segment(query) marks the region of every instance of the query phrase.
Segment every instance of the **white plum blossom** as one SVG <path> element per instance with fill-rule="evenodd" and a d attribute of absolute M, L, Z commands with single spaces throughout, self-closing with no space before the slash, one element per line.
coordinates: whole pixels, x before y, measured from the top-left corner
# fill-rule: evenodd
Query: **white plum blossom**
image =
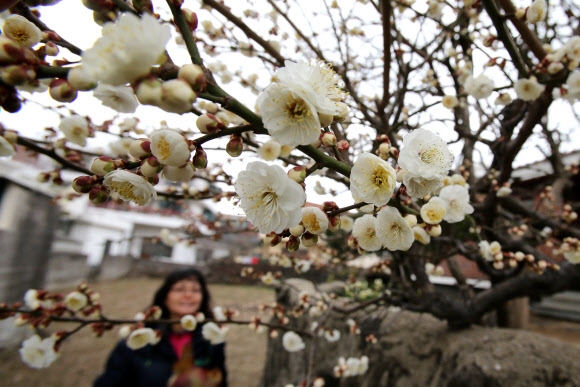
<path fill-rule="evenodd" d="M 427 130 L 423 129 L 417 129 L 403 137 L 403 146 L 400 152 L 398 162 L 400 167 L 407 171 L 405 175 L 410 172 L 410 177 L 417 176 L 428 180 L 436 178 L 442 178 L 446 176 L 453 163 L 453 156 L 449 150 L 446 143 L 442 138 Z"/>
<path fill-rule="evenodd" d="M 216 324 L 212 322 L 207 322 L 209 323 L 204 324 L 202 330 L 202 334 L 204 338 L 214 345 L 220 344 L 225 342 L 226 336 L 226 330 L 220 327 Z"/>
<path fill-rule="evenodd" d="M 340 331 L 336 329 L 332 329 L 334 330 L 326 330 L 324 333 L 324 335 L 325 339 L 329 342 L 335 342 L 339 340 L 341 336 Z"/>
<path fill-rule="evenodd" d="M 56 336 L 51 336 L 42 340 L 37 334 L 22 342 L 22 346 L 19 352 L 22 359 L 29 367 L 37 369 L 47 368 L 49 366 L 61 355 L 53 349 L 56 343 Z"/>
<path fill-rule="evenodd" d="M 537 80 L 535 77 L 531 77 L 528 79 L 522 78 L 517 81 L 514 88 L 519 99 L 526 101 L 532 101 L 538 98 L 544 90 L 545 86 L 537 82 Z"/>
<path fill-rule="evenodd" d="M 70 293 L 65 297 L 64 302 L 68 309 L 75 311 L 79 311 L 85 307 L 88 303 L 88 298 L 85 294 L 75 291 Z"/>
<path fill-rule="evenodd" d="M 139 328 L 132 331 L 126 341 L 127 346 L 131 349 L 137 350 L 146 346 L 150 344 L 154 344 L 156 340 L 156 334 L 154 330 L 150 328 Z"/>
<path fill-rule="evenodd" d="M 447 203 L 439 197 L 432 197 L 429 202 L 423 205 L 420 212 L 423 221 L 429 224 L 439 224 L 444 218 L 446 211 Z"/>
<path fill-rule="evenodd" d="M 214 318 L 217 321 L 226 321 L 227 319 L 226 315 L 225 315 L 223 310 L 222 307 L 218 306 L 217 306 L 213 308 Z"/>
<path fill-rule="evenodd" d="M 455 223 L 463 221 L 466 214 L 470 214 L 474 211 L 473 207 L 469 204 L 469 192 L 466 187 L 459 185 L 449 185 L 442 188 L 439 194 L 439 198 L 443 200 L 446 204 L 446 211 L 443 219 L 449 223 Z"/>
<path fill-rule="evenodd" d="M 493 261 L 495 256 L 498 254 L 501 254 L 502 250 L 501 251 L 501 246 L 498 241 L 494 241 L 491 243 L 485 240 L 481 241 L 480 241 L 478 245 L 480 253 L 483 257 L 485 259 L 488 261 Z"/>
<path fill-rule="evenodd" d="M 303 350 L 305 346 L 304 342 L 300 336 L 294 332 L 288 331 L 283 335 L 282 339 L 282 343 L 285 350 L 289 352 L 297 352 Z"/>
<path fill-rule="evenodd" d="M 407 190 L 407 195 L 413 198 L 422 198 L 427 195 L 437 192 L 443 185 L 443 180 L 441 177 L 437 176 L 427 179 L 410 172 L 405 171 L 403 178 L 403 183 Z"/>
<path fill-rule="evenodd" d="M 286 173 L 278 166 L 270 166 L 262 162 L 250 162 L 245 170 L 240 173 L 235 184 L 235 189 L 240 199 L 240 205 L 249 221 L 255 225 L 261 233 L 266 234 L 273 231 L 280 234 L 284 229 L 297 226 L 302 217 L 301 209 L 305 202 L 306 198 L 304 191 L 300 185 L 288 177 Z"/>
<path fill-rule="evenodd" d="M 379 211 L 376 221 L 376 230 L 378 238 L 381 240 L 382 245 L 391 251 L 401 250 L 405 251 L 409 249 L 415 239 L 413 232 L 409 224 L 396 208 L 387 206 Z"/>
<path fill-rule="evenodd" d="M 496 192 L 497 197 L 504 197 L 508 196 L 512 193 L 512 189 L 511 188 L 506 186 L 502 186 L 502 187 L 498 189 L 497 194 Z"/>
<path fill-rule="evenodd" d="M 568 58 L 576 61 L 580 61 L 580 36 L 574 35 L 576 36 L 571 37 L 565 44 L 562 49 L 563 49 Z"/>
<path fill-rule="evenodd" d="M 318 235 L 324 233 L 328 229 L 329 221 L 327 216 L 320 208 L 316 207 L 303 207 L 302 210 L 302 223 L 305 229 L 309 232 L 313 234 Z"/>
<path fill-rule="evenodd" d="M 266 88 L 258 98 L 257 105 L 262 115 L 264 126 L 268 130 L 269 134 L 277 140 L 280 144 L 294 147 L 298 145 L 308 145 L 318 140 L 320 135 L 320 123 L 317 112 L 312 102 L 313 96 L 302 94 L 283 85 L 273 83 Z"/>
<path fill-rule="evenodd" d="M 167 165 L 162 169 L 162 175 L 165 179 L 176 182 L 179 181 L 187 182 L 187 181 L 191 180 L 194 174 L 195 170 L 192 163 L 188 161 L 188 163 L 178 167 Z"/>
<path fill-rule="evenodd" d="M 489 97 L 492 93 L 495 86 L 493 80 L 482 74 L 477 77 L 469 76 L 465 82 L 465 91 L 470 95 L 477 99 L 481 99 Z"/>
<path fill-rule="evenodd" d="M 430 236 L 426 231 L 425 229 L 419 226 L 414 226 L 412 229 L 414 236 L 415 240 L 425 245 L 430 243 Z"/>
<path fill-rule="evenodd" d="M 358 375 L 359 366 L 360 364 L 360 358 L 350 357 L 345 361 L 346 369 L 344 375 L 344 376 L 348 377 L 349 376 L 354 376 Z"/>
<path fill-rule="evenodd" d="M 442 100 L 442 105 L 448 109 L 452 110 L 456 107 L 458 106 L 459 102 L 456 96 L 452 95 L 445 95 Z"/>
<path fill-rule="evenodd" d="M 166 228 L 162 228 L 160 232 L 159 239 L 160 237 L 161 242 L 167 246 L 172 247 L 176 245 L 179 241 L 179 239 L 176 235 L 172 234 L 172 231 Z"/>
<path fill-rule="evenodd" d="M 274 275 L 270 272 L 268 272 L 262 276 L 261 279 L 262 282 L 267 285 L 275 285 L 280 283 L 280 281 L 274 277 Z"/>
<path fill-rule="evenodd" d="M 15 154 L 15 150 L 12 144 L 2 136 L 0 136 L 0 157 L 9 157 L 14 155 Z"/>
<path fill-rule="evenodd" d="M 366 356 L 362 356 L 360 359 L 359 365 L 357 373 L 360 375 L 366 373 L 369 367 L 369 358 Z"/>
<path fill-rule="evenodd" d="M 388 163 L 375 155 L 366 152 L 359 155 L 351 171 L 350 180 L 350 187 L 353 198 L 378 206 L 382 206 L 388 203 L 392 196 L 396 185 L 396 173 L 393 167 Z"/>
<path fill-rule="evenodd" d="M 534 24 L 545 19 L 546 15 L 546 10 L 547 6 L 545 0 L 534 0 L 531 5 L 527 10 L 526 14 L 526 18 L 528 22 Z"/>
<path fill-rule="evenodd" d="M 121 113 L 134 113 L 139 105 L 132 88 L 127 86 L 114 86 L 100 83 L 93 91 L 94 97 L 100 100 L 103 105 L 111 108 Z"/>
<path fill-rule="evenodd" d="M 197 320 L 194 316 L 190 315 L 186 315 L 181 318 L 180 323 L 183 328 L 184 329 L 188 331 L 193 331 L 196 329 L 198 321 Z"/>
<path fill-rule="evenodd" d="M 131 201 L 141 206 L 149 204 L 153 199 L 157 199 L 156 191 L 150 183 L 142 177 L 130 172 L 123 170 L 115 170 L 105 175 L 103 184 L 115 192 L 123 201 Z"/>
<path fill-rule="evenodd" d="M 191 155 L 187 141 L 182 135 L 173 130 L 167 129 L 154 131 L 150 136 L 151 146 L 151 152 L 161 164 L 178 167 L 184 165 L 189 159 Z"/>
<path fill-rule="evenodd" d="M 322 62 L 307 62 L 301 61 L 296 63 L 288 60 L 285 60 L 285 67 L 281 68 L 276 72 L 275 76 L 279 81 L 282 84 L 305 95 L 313 96 L 311 101 L 317 113 L 321 113 L 331 115 L 335 115 L 339 113 L 338 102 L 343 98 L 344 94 L 340 88 L 341 80 L 339 76 L 332 70 L 331 66 Z"/>
<path fill-rule="evenodd" d="M 352 234 L 357 240 L 360 247 L 367 251 L 375 251 L 379 250 L 383 247 L 383 243 L 377 234 L 377 229 L 376 218 L 370 214 L 366 214 L 361 217 L 356 219 L 353 226 Z"/>
<path fill-rule="evenodd" d="M 268 161 L 272 161 L 276 159 L 280 156 L 281 152 L 281 146 L 279 142 L 273 139 L 271 139 L 263 144 L 258 148 L 257 153 L 263 160 Z"/>
<path fill-rule="evenodd" d="M 35 25 L 21 15 L 13 14 L 8 17 L 4 22 L 2 29 L 5 35 L 23 47 L 32 47 L 41 41 L 41 30 Z"/>
<path fill-rule="evenodd" d="M 97 40 L 92 47 L 82 53 L 83 66 L 87 72 L 104 83 L 112 85 L 123 85 L 133 82 L 149 73 L 151 66 L 155 65 L 164 52 L 165 46 L 171 35 L 169 25 L 160 23 L 153 15 L 145 13 L 139 17 L 129 13 L 124 13 L 118 18 L 116 23 L 106 23 L 102 29 L 102 37 Z"/>
<path fill-rule="evenodd" d="M 64 135 L 67 140 L 73 143 L 84 147 L 86 144 L 86 138 L 90 135 L 89 124 L 88 120 L 84 117 L 77 115 L 72 115 L 67 117 L 62 118 L 59 127 L 60 130 Z"/>

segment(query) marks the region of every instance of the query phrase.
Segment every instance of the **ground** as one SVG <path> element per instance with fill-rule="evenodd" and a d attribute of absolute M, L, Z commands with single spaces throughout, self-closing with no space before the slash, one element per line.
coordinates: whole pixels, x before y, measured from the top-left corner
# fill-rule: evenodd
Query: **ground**
<path fill-rule="evenodd" d="M 22 363 L 16 350 L 0 350 L 0 385 L 7 387 L 15 386 L 74 387 L 89 386 L 102 369 L 109 353 L 118 339 L 116 332 L 110 332 L 100 339 L 95 339 L 89 331 L 82 331 L 62 346 L 62 355 L 50 368 L 42 370 L 31 369 Z M 250 331 L 247 326 L 230 326 L 227 339 L 226 354 L 230 386 L 235 387 L 257 386 L 262 372 L 265 357 L 267 340 L 266 333 L 257 334 Z M 150 304 L 153 294 L 162 281 L 158 279 L 125 279 L 92 284 L 91 286 L 100 293 L 106 315 L 112 318 L 131 318 L 134 314 Z M 236 309 L 241 312 L 241 318 L 248 319 L 257 314 L 260 303 L 269 303 L 274 301 L 274 290 L 258 287 L 219 285 L 209 285 L 214 305 Z"/>
<path fill-rule="evenodd" d="M 17 386 L 68 387 L 89 386 L 101 370 L 110 351 L 118 339 L 116 332 L 110 332 L 100 339 L 95 339 L 89 331 L 80 331 L 70 342 L 64 343 L 61 356 L 50 368 L 43 370 L 32 370 L 22 363 L 16 350 L 0 350 L 0 375 L 1 385 L 6 387 Z M 245 326 L 230 326 L 227 343 L 227 363 L 230 385 L 234 387 L 258 386 L 265 360 L 267 339 L 266 335 L 253 333 Z M 106 315 L 112 318 L 131 318 L 134 314 L 150 304 L 153 293 L 160 284 L 160 279 L 141 278 L 143 279 L 127 279 L 97 283 L 90 285 L 96 290 L 100 292 Z M 240 310 L 242 318 L 248 319 L 257 314 L 260 304 L 274 301 L 274 290 L 261 287 L 218 285 L 210 285 L 213 304 Z M 580 344 L 580 324 L 532 316 L 530 330 L 570 343 Z"/>

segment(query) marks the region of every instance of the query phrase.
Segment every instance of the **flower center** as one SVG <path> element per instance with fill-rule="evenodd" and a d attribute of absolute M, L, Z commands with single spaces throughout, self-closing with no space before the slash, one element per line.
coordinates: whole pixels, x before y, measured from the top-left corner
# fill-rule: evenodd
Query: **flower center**
<path fill-rule="evenodd" d="M 421 161 L 425 163 L 430 165 L 432 164 L 441 163 L 443 160 L 443 156 L 441 152 L 438 148 L 431 148 L 423 152 L 419 153 L 419 154 Z"/>
<path fill-rule="evenodd" d="M 308 106 L 304 100 L 300 98 L 294 98 L 292 96 L 284 109 L 287 112 L 288 116 L 294 120 L 300 121 L 312 114 Z"/>
<path fill-rule="evenodd" d="M 303 223 L 308 226 L 307 228 L 312 231 L 315 232 L 321 229 L 317 216 L 314 214 L 306 214 L 303 219 Z"/>
<path fill-rule="evenodd" d="M 389 172 L 382 168 L 377 168 L 374 172 L 372 177 L 371 180 L 372 184 L 379 188 L 385 186 L 389 187 L 389 176 L 390 178 Z"/>
<path fill-rule="evenodd" d="M 277 207 L 277 199 L 278 197 L 276 193 L 271 191 L 268 191 L 263 193 L 261 198 L 262 200 L 262 204 L 268 206 L 272 205 L 276 205 Z"/>
<path fill-rule="evenodd" d="M 121 197 L 126 200 L 132 201 L 141 206 L 145 205 L 145 196 L 136 196 L 134 192 L 135 186 L 128 182 L 112 181 L 109 187 Z"/>
<path fill-rule="evenodd" d="M 170 156 L 170 148 L 169 143 L 164 137 L 157 142 L 158 153 L 161 159 L 165 159 Z"/>
<path fill-rule="evenodd" d="M 15 31 L 11 33 L 10 37 L 19 43 L 22 44 L 26 43 L 29 39 L 29 36 L 25 31 L 21 30 L 19 31 Z"/>

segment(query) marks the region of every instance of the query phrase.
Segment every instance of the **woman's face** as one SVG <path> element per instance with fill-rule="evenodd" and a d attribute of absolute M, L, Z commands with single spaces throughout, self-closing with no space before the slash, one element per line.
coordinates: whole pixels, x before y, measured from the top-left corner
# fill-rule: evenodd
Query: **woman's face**
<path fill-rule="evenodd" d="M 165 303 L 166 306 L 172 319 L 178 319 L 186 315 L 196 313 L 201 306 L 203 298 L 202 290 L 200 284 L 194 280 L 186 279 L 177 282 L 172 286 L 167 296 Z"/>

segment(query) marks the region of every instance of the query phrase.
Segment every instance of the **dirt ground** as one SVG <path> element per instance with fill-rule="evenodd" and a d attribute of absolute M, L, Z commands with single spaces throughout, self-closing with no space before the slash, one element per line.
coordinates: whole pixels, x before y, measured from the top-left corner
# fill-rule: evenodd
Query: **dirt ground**
<path fill-rule="evenodd" d="M 0 351 L 0 384 L 4 387 L 26 387 L 30 386 L 49 387 L 78 387 L 91 386 L 94 379 L 102 370 L 109 353 L 119 339 L 116 332 L 110 332 L 100 339 L 95 339 L 89 331 L 81 331 L 63 345 L 61 357 L 48 369 L 39 370 L 31 369 L 21 362 L 17 349 Z M 261 376 L 266 352 L 267 338 L 265 333 L 259 334 L 253 333 L 245 326 L 231 326 L 228 332 L 226 355 L 230 386 L 235 387 L 244 387 L 257 386 Z M 100 293 L 105 314 L 112 318 L 131 318 L 139 311 L 150 304 L 154 292 L 161 283 L 159 279 L 145 279 L 114 280 L 90 285 Z M 210 285 L 210 289 L 213 299 L 213 304 L 238 310 L 241 314 L 241 318 L 248 319 L 257 314 L 260 303 L 274 302 L 274 291 L 266 288 L 242 286 Z"/>

